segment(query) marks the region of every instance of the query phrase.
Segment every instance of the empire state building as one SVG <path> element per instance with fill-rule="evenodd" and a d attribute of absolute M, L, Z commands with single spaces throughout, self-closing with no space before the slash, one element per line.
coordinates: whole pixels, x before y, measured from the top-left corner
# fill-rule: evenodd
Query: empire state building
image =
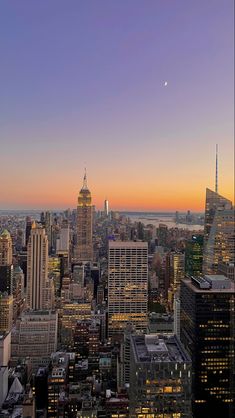
<path fill-rule="evenodd" d="M 83 185 L 81 189 L 78 197 L 77 216 L 77 255 L 76 259 L 80 262 L 87 262 L 93 260 L 93 254 L 92 231 L 92 226 L 93 222 L 92 218 L 93 212 L 91 194 L 89 190 L 87 185 L 87 181 L 86 172 L 85 173 L 83 181 Z"/>

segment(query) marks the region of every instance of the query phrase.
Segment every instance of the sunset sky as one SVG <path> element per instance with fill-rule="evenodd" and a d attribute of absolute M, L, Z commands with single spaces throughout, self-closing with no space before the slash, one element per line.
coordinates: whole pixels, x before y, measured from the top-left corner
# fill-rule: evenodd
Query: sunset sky
<path fill-rule="evenodd" d="M 0 209 L 47 209 L 75 207 L 85 167 L 88 174 L 88 184 L 97 208 L 102 207 L 104 199 L 108 199 L 111 209 L 128 210 L 204 210 L 205 187 L 214 188 L 215 166 L 215 143 L 219 144 L 219 193 L 233 200 L 233 150 L 234 120 L 233 37 L 234 25 L 233 0 L 39 0 L 1 0 L 0 5 Z"/>

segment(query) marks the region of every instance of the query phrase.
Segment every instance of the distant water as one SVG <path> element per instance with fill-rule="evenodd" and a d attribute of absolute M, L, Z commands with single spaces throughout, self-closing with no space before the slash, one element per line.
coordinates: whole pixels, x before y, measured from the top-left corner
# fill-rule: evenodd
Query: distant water
<path fill-rule="evenodd" d="M 120 212 L 124 215 L 130 218 L 132 221 L 141 222 L 145 225 L 151 224 L 158 227 L 160 223 L 167 224 L 168 228 L 172 228 L 177 227 L 181 229 L 187 229 L 191 231 L 198 231 L 203 230 L 203 225 L 197 224 L 186 224 L 176 223 L 174 219 L 175 215 L 175 212 L 169 213 L 171 212 L 154 212 L 156 213 L 150 212 Z M 41 211 L 37 210 L 0 210 L 0 216 L 8 216 L 8 215 L 12 216 L 23 217 L 30 216 L 34 219 L 39 219 Z M 193 216 L 202 216 L 202 213 L 194 213 Z M 51 212 L 62 212 L 62 210 L 54 210 Z M 183 213 L 179 213 L 179 215 L 183 215 Z"/>
<path fill-rule="evenodd" d="M 174 219 L 175 215 L 175 213 L 158 213 L 136 212 L 125 212 L 124 214 L 129 217 L 132 221 L 141 222 L 145 225 L 151 224 L 157 227 L 161 224 L 165 224 L 169 228 L 174 228 L 176 227 L 182 229 L 187 229 L 191 231 L 198 231 L 203 230 L 203 225 L 197 224 L 176 223 Z M 202 214 L 195 214 L 199 216 Z"/>

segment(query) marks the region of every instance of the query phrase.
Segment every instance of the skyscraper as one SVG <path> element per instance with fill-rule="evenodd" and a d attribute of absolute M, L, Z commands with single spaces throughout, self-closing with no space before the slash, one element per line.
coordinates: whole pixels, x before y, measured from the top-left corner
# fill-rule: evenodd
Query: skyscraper
<path fill-rule="evenodd" d="M 28 215 L 26 218 L 25 238 L 25 244 L 27 249 L 28 240 L 30 235 L 32 225 L 32 221 L 30 217 Z"/>
<path fill-rule="evenodd" d="M 190 355 L 192 359 L 192 366 L 193 380 L 192 384 L 193 400 L 193 408 L 194 418 L 219 418 L 223 417 L 230 418 L 234 417 L 234 329 L 234 309 L 235 293 L 234 282 L 224 276 L 214 275 L 206 275 L 203 277 L 198 277 L 190 279 L 183 279 L 181 286 L 181 294 L 180 298 L 181 312 L 181 328 L 180 332 L 181 340 Z"/>
<path fill-rule="evenodd" d="M 232 202 L 226 198 L 225 198 L 217 193 L 207 188 L 206 191 L 205 213 L 204 235 L 204 244 L 205 246 L 209 238 L 211 228 L 212 228 L 213 223 L 215 214 L 217 210 L 230 209 L 232 208 Z"/>
<path fill-rule="evenodd" d="M 69 243 L 70 232 L 68 222 L 67 220 L 63 220 L 59 234 L 58 238 L 57 236 L 56 246 L 56 250 L 57 254 L 60 253 L 67 252 L 65 253 L 69 254 Z"/>
<path fill-rule="evenodd" d="M 226 262 L 235 262 L 235 252 L 234 248 L 235 242 L 234 217 L 234 211 L 232 207 L 232 202 L 216 193 L 208 189 L 207 188 L 206 195 L 205 223 L 204 230 L 204 239 L 203 262 L 203 274 L 212 274 L 217 273 L 219 263 Z"/>
<path fill-rule="evenodd" d="M 191 239 L 192 240 L 190 240 L 186 242 L 185 251 L 185 270 L 186 274 L 190 275 L 194 275 L 198 276 L 202 273 L 203 251 L 203 236 L 201 235 L 193 235 Z"/>
<path fill-rule="evenodd" d="M 86 172 L 85 172 L 82 189 L 81 189 L 78 197 L 77 216 L 77 249 L 75 257 L 77 262 L 82 261 L 86 262 L 88 261 L 92 261 L 93 257 L 93 243 L 92 239 L 93 215 L 93 211 L 91 195 L 87 185 L 87 181 Z"/>
<path fill-rule="evenodd" d="M 128 323 L 134 324 L 137 330 L 146 330 L 147 326 L 147 312 L 148 290 L 148 245 L 146 242 L 116 241 L 109 241 L 109 257 L 108 280 L 108 314 L 109 318 L 108 325 L 108 331 L 109 337 L 120 338 L 123 334 L 124 329 Z"/>
<path fill-rule="evenodd" d="M 109 214 L 109 205 L 108 200 L 105 200 L 104 203 L 104 214 L 107 218 Z"/>
<path fill-rule="evenodd" d="M 6 230 L 3 230 L 3 231 L 0 236 L 0 292 L 7 292 L 8 295 L 11 295 L 13 290 L 13 276 L 12 253 L 12 241 L 10 233 Z"/>
<path fill-rule="evenodd" d="M 3 333 L 8 332 L 10 331 L 12 327 L 13 315 L 13 295 L 8 295 L 7 292 L 3 292 L 5 293 L 0 292 L 0 334 Z"/>
<path fill-rule="evenodd" d="M 3 231 L 0 236 L 0 266 L 4 266 L 11 265 L 12 263 L 12 241 L 10 233 L 6 230 L 3 230 Z"/>
<path fill-rule="evenodd" d="M 181 281 L 185 276 L 185 254 L 180 252 L 173 252 L 171 253 L 170 254 L 170 267 L 171 271 L 170 273 L 171 279 L 170 277 L 171 285 L 172 289 L 174 293 L 180 288 Z"/>
<path fill-rule="evenodd" d="M 47 309 L 51 309 L 52 299 L 52 289 L 48 280 L 48 239 L 44 228 L 37 226 L 35 221 L 32 226 L 31 232 L 28 243 L 27 252 L 27 304 L 28 308 L 34 310 Z"/>

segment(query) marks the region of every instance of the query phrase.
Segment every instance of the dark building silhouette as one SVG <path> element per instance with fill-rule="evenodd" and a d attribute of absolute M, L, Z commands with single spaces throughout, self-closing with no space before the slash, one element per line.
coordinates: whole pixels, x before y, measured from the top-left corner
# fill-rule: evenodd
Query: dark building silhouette
<path fill-rule="evenodd" d="M 180 299 L 181 309 L 181 323 L 180 336 L 181 340 L 192 359 L 192 394 L 193 418 L 230 418 L 234 417 L 234 323 L 234 283 L 229 279 L 224 276 L 214 275 L 182 280 L 181 293 Z"/>

